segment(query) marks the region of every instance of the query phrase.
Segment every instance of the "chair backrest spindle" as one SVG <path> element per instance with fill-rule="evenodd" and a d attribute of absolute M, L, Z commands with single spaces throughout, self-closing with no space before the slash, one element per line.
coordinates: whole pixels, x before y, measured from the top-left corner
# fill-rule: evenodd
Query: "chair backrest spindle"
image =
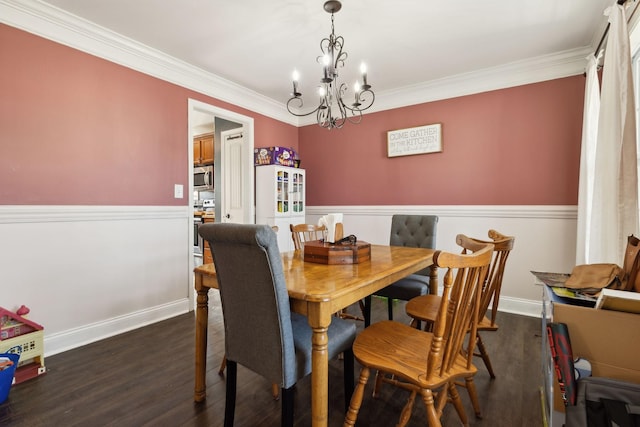
<path fill-rule="evenodd" d="M 494 241 L 486 241 L 478 239 L 472 239 L 481 243 L 494 243 L 494 250 L 491 264 L 489 268 L 483 288 L 481 299 L 479 315 L 481 319 L 486 316 L 489 306 L 492 307 L 490 319 L 491 326 L 495 325 L 505 267 L 510 253 L 514 246 L 515 237 L 504 235 L 494 230 L 489 230 L 488 235 Z"/>
<path fill-rule="evenodd" d="M 305 242 L 319 240 L 326 238 L 326 228 L 324 225 L 320 226 L 312 224 L 290 224 L 290 230 L 292 234 L 292 239 L 294 243 L 294 249 L 299 250 L 303 249 Z"/>
<path fill-rule="evenodd" d="M 493 244 L 477 242 L 463 235 L 458 235 L 456 239 L 457 243 L 464 248 L 465 253 L 459 254 L 438 251 L 434 256 L 434 264 L 440 268 L 447 268 L 443 282 L 444 288 L 440 305 L 433 329 L 434 336 L 429 350 L 427 372 L 431 379 L 435 375 L 443 376 L 452 369 L 459 353 L 465 354 L 468 366 L 470 366 L 476 340 L 464 340 L 468 333 L 476 334 L 479 313 L 481 292 L 493 251 Z M 466 342 L 468 347 L 463 348 Z"/>

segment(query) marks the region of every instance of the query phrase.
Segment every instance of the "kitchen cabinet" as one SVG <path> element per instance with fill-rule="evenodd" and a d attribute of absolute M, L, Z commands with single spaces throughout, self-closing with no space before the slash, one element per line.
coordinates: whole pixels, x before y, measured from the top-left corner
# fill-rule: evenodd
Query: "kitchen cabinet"
<path fill-rule="evenodd" d="M 290 224 L 296 224 L 305 223 L 306 201 L 306 189 L 305 170 L 301 169 L 276 165 L 255 167 L 256 191 L 256 223 L 278 227 L 278 246 L 281 252 L 294 250 L 290 229 Z"/>
<path fill-rule="evenodd" d="M 193 148 L 193 161 L 195 166 L 210 165 L 214 163 L 214 155 L 215 151 L 214 140 L 214 133 L 209 133 L 194 137 Z"/>

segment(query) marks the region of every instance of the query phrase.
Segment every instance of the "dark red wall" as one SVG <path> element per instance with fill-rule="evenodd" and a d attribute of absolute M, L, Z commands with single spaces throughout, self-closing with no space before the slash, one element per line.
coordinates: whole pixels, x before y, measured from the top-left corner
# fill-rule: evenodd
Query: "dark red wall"
<path fill-rule="evenodd" d="M 308 173 L 307 201 L 309 205 L 557 205 L 576 205 L 584 78 L 578 76 L 445 100 L 365 115 L 362 123 L 330 131 L 311 125 L 298 128 L 189 90 L 16 29 L 0 23 L 0 205 L 187 205 L 190 198 L 173 199 L 173 184 L 188 185 L 188 98 L 192 98 L 254 118 L 256 147 L 277 145 L 296 148 Z M 439 153 L 388 158 L 386 154 L 386 131 L 431 124 L 442 123 L 444 152 Z"/>
<path fill-rule="evenodd" d="M 255 146 L 281 144 L 297 148 L 297 128 L 112 63 L 5 25 L 0 24 L 0 186 L 0 204 L 33 205 L 187 205 L 191 198 L 177 199 L 173 198 L 174 184 L 188 185 L 188 99 L 192 98 L 254 118 Z"/>
<path fill-rule="evenodd" d="M 302 165 L 308 172 L 307 200 L 310 205 L 577 205 L 577 196 L 584 88 L 584 77 L 577 76 L 428 103 L 366 115 L 359 125 L 346 124 L 342 129 L 328 131 L 313 124 L 300 129 L 299 143 Z M 387 158 L 387 131 L 414 127 L 442 123 L 443 152 Z"/>

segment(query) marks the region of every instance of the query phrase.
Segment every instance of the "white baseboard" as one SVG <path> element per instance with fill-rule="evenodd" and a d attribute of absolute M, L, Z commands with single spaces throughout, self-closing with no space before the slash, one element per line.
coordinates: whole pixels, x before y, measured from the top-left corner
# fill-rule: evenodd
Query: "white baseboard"
<path fill-rule="evenodd" d="M 542 304 L 540 301 L 517 298 L 505 296 L 501 296 L 498 311 L 527 316 L 541 318 L 542 308 Z"/>
<path fill-rule="evenodd" d="M 188 298 L 184 298 L 173 302 L 127 314 L 122 316 L 116 317 L 62 332 L 46 335 L 44 341 L 45 357 L 59 353 L 88 344 L 160 321 L 186 313 L 194 308 L 190 306 Z"/>

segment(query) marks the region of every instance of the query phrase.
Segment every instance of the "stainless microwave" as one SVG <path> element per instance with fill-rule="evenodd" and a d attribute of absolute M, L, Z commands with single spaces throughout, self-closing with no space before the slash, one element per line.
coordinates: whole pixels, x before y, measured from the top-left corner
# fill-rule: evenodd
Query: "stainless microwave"
<path fill-rule="evenodd" d="M 194 190 L 199 191 L 214 191 L 214 166 L 205 166 L 203 167 L 195 167 L 194 169 L 193 176 Z"/>

